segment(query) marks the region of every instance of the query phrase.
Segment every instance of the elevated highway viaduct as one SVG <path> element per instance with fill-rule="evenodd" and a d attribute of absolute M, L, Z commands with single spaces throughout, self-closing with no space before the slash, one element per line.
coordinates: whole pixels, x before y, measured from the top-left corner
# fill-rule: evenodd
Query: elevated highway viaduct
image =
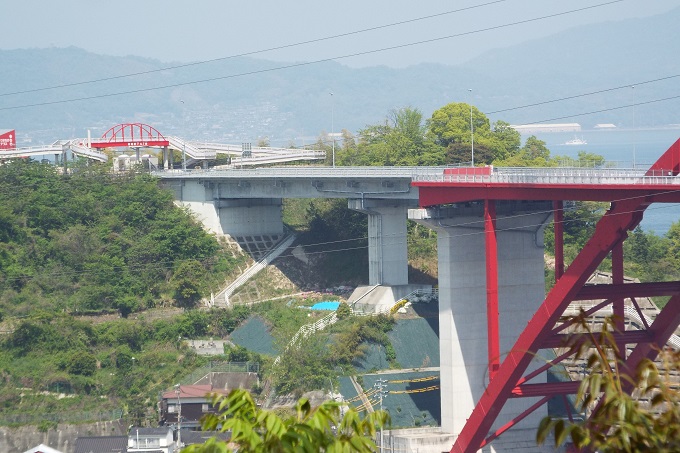
<path fill-rule="evenodd" d="M 279 235 L 283 233 L 283 225 L 281 216 L 282 198 L 337 198 L 348 199 L 348 207 L 368 215 L 369 285 L 385 285 L 396 286 L 408 284 L 406 233 L 408 209 L 418 207 L 419 189 L 410 185 L 414 177 L 441 174 L 444 168 L 394 167 L 283 167 L 271 168 L 167 172 L 156 173 L 165 185 L 173 189 L 177 201 L 188 207 L 211 232 L 234 236 Z"/>

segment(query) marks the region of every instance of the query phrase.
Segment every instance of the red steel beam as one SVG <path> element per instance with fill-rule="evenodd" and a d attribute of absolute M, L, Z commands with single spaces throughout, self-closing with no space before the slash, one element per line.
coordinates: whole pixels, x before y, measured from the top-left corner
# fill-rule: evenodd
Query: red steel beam
<path fill-rule="evenodd" d="M 615 285 L 622 285 L 624 281 L 623 256 L 623 242 L 619 242 L 614 247 L 611 254 L 612 258 L 612 283 Z M 616 331 L 621 332 L 625 331 L 624 297 L 618 296 L 613 301 L 614 326 Z M 617 347 L 620 357 L 625 359 L 626 353 L 626 344 L 622 342 L 617 342 Z"/>
<path fill-rule="evenodd" d="M 554 244 L 555 266 L 555 282 L 564 274 L 564 221 L 563 200 L 553 200 L 554 220 Z"/>
<path fill-rule="evenodd" d="M 582 381 L 566 381 L 564 382 L 543 383 L 529 384 L 523 384 L 516 387 L 512 390 L 511 397 L 533 397 L 546 396 L 551 397 L 564 394 L 576 394 Z"/>
<path fill-rule="evenodd" d="M 483 447 L 508 430 L 532 413 L 537 409 L 547 402 L 551 397 L 549 396 L 543 398 L 528 408 L 516 417 L 493 433 L 483 441 L 479 448 Z"/>
<path fill-rule="evenodd" d="M 411 184 L 419 188 L 419 203 L 421 207 L 474 201 L 487 199 L 504 200 L 517 200 L 540 201 L 552 200 L 595 201 L 609 202 L 613 200 L 620 200 L 637 198 L 641 200 L 646 199 L 651 202 L 680 203 L 680 186 L 674 185 L 643 185 L 565 184 L 560 185 L 542 184 L 527 184 L 523 185 L 503 183 L 469 183 L 415 182 Z"/>
<path fill-rule="evenodd" d="M 500 365 L 500 343 L 499 320 L 498 289 L 498 263 L 497 246 L 496 223 L 496 210 L 495 201 L 491 200 L 485 200 L 484 213 L 485 237 L 486 279 L 487 303 L 487 328 L 488 350 L 488 362 L 489 380 L 493 379 Z"/>
<path fill-rule="evenodd" d="M 625 363 L 628 373 L 632 375 L 641 361 L 646 358 L 652 360 L 656 358 L 659 352 L 666 344 L 677 328 L 680 323 L 680 295 L 675 295 L 669 299 L 668 303 L 664 306 L 648 330 L 653 341 L 646 343 L 638 343 L 631 353 Z M 623 380 L 623 389 L 629 393 L 632 389 L 632 384 L 626 380 Z"/>
<path fill-rule="evenodd" d="M 670 176 L 675 176 L 680 174 L 680 139 L 678 139 L 650 168 L 645 175 L 656 175 L 660 174 Z"/>

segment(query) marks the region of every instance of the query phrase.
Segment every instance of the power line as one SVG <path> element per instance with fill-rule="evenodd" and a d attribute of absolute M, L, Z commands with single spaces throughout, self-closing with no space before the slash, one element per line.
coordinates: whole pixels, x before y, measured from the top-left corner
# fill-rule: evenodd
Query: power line
<path fill-rule="evenodd" d="M 318 38 L 247 52 L 222 57 L 166 67 L 158 69 L 137 72 L 103 78 L 39 88 L 6 93 L 0 93 L 0 97 L 37 92 L 96 83 L 143 75 L 195 66 L 242 57 L 300 46 L 364 33 L 431 19 L 505 2 L 509 0 L 495 0 L 489 2 L 419 17 L 371 27 Z"/>
<path fill-rule="evenodd" d="M 488 115 L 538 106 L 558 102 L 605 93 L 629 88 L 634 85 L 650 84 L 675 78 L 680 77 L 680 74 L 677 74 L 639 82 L 637 82 L 628 84 L 580 94 L 544 101 L 513 107 L 487 112 L 484 115 Z M 626 107 L 634 106 L 639 104 L 632 104 Z"/>
<path fill-rule="evenodd" d="M 586 112 L 581 112 L 576 114 L 568 115 L 546 119 L 538 121 L 534 121 L 526 124 L 536 124 L 549 122 L 559 120 L 571 118 L 579 116 L 583 116 L 617 110 L 628 108 L 635 106 L 651 104 L 670 100 L 679 99 L 680 95 L 673 96 L 635 103 L 626 105 L 597 110 Z"/>
<path fill-rule="evenodd" d="M 270 68 L 251 71 L 223 76 L 146 88 L 75 98 L 5 107 L 0 107 L 0 111 L 60 104 L 140 93 L 210 82 L 266 73 L 287 69 L 298 68 L 335 60 L 343 59 L 410 47 L 430 43 L 507 28 L 543 20 L 586 11 L 622 2 L 623 0 L 613 0 L 607 2 L 547 15 L 484 28 L 455 34 L 376 49 L 358 52 L 306 62 L 294 63 Z"/>

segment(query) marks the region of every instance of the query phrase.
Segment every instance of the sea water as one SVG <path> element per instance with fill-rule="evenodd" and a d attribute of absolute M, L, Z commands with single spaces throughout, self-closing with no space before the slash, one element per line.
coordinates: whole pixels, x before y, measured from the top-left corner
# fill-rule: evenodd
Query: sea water
<path fill-rule="evenodd" d="M 577 132 L 558 132 L 534 134 L 538 138 L 544 141 L 550 150 L 552 156 L 563 156 L 577 158 L 579 150 L 603 156 L 608 163 L 614 165 L 618 168 L 628 168 L 647 169 L 676 141 L 680 138 L 680 126 L 676 127 L 640 129 L 622 129 L 618 128 L 585 130 Z M 672 223 L 680 221 L 680 204 L 655 203 L 646 209 L 640 226 L 647 232 L 653 231 L 658 235 L 665 235 Z M 566 143 L 575 138 L 584 140 L 587 144 L 581 145 L 567 145 Z M 533 134 L 523 134 L 523 140 Z"/>

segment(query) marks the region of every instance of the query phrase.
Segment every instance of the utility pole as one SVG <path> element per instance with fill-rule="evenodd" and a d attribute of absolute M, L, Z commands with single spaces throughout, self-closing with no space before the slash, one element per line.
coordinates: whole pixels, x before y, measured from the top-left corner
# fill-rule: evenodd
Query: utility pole
<path fill-rule="evenodd" d="M 385 388 L 388 381 L 383 379 L 378 379 L 374 384 L 374 388 L 378 389 L 380 409 L 381 412 L 383 409 L 383 397 L 387 396 L 388 392 Z M 383 438 L 383 427 L 381 423 L 380 432 L 380 442 L 379 449 L 380 453 L 383 453 L 383 445 L 384 447 Z"/>
<path fill-rule="evenodd" d="M 177 420 L 178 420 L 177 442 L 178 448 L 182 449 L 181 434 L 181 401 L 180 396 L 181 392 L 181 388 L 180 384 L 176 384 L 175 387 L 175 392 L 177 396 L 178 406 L 178 416 Z"/>

